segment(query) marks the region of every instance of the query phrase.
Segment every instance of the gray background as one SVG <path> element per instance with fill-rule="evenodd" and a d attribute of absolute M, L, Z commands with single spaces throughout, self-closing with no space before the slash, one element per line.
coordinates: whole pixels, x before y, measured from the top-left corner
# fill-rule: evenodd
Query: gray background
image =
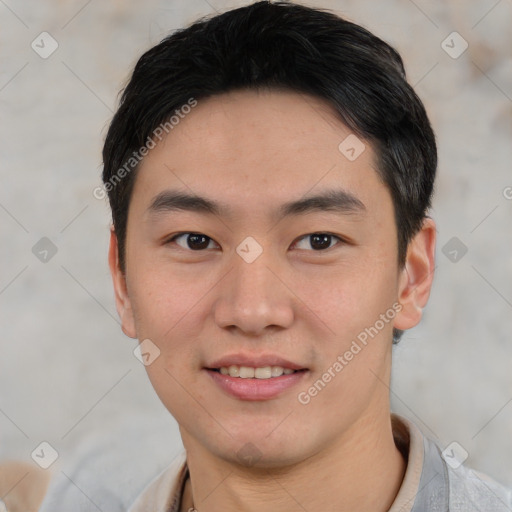
<path fill-rule="evenodd" d="M 36 2 L 1 0 L 0 135 L 1 175 L 0 200 L 1 265 L 0 270 L 0 459 L 13 458 L 31 461 L 30 454 L 43 440 L 55 447 L 61 456 L 51 468 L 55 478 L 93 498 L 94 488 L 89 480 L 137 459 L 132 495 L 170 461 L 180 446 L 177 426 L 153 391 L 142 364 L 131 353 L 137 344 L 120 331 L 106 258 L 110 217 L 107 202 L 95 199 L 91 191 L 100 184 L 102 142 L 120 90 L 139 55 L 171 31 L 205 15 L 248 3 L 237 1 L 57 1 Z M 512 199 L 511 147 L 512 133 L 512 0 L 445 1 L 409 0 L 371 1 L 325 0 L 303 4 L 331 9 L 365 26 L 396 47 L 403 56 L 410 81 L 426 105 L 438 139 L 440 161 L 433 215 L 438 224 L 437 268 L 432 295 L 420 326 L 406 333 L 395 351 L 391 392 L 393 409 L 414 421 L 443 447 L 456 440 L 469 454 L 467 463 L 512 486 L 512 345 L 509 338 L 512 325 Z M 50 57 L 43 59 L 30 46 L 46 30 L 60 45 Z M 441 45 L 456 30 L 470 46 L 459 58 L 451 58 Z M 58 252 L 44 263 L 31 250 L 42 237 L 50 238 Z M 448 242 L 455 236 L 468 250 L 460 260 L 451 262 Z M 70 477 L 79 462 L 83 474 Z"/>

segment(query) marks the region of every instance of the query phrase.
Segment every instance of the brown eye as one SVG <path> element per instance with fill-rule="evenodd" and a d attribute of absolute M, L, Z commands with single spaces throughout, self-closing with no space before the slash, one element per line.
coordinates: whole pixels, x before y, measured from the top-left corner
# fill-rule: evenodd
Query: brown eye
<path fill-rule="evenodd" d="M 181 233 L 171 238 L 167 243 L 170 243 L 185 236 L 185 244 L 183 245 L 177 242 L 176 242 L 181 248 L 197 251 L 202 250 L 208 248 L 209 243 L 213 240 L 204 234 L 198 233 Z"/>
<path fill-rule="evenodd" d="M 313 233 L 302 237 L 299 241 L 310 239 L 309 245 L 316 251 L 320 251 L 328 249 L 332 247 L 331 243 L 334 238 L 342 242 L 342 239 L 334 235 L 327 233 Z M 304 249 L 304 247 L 299 247 L 300 249 Z"/>

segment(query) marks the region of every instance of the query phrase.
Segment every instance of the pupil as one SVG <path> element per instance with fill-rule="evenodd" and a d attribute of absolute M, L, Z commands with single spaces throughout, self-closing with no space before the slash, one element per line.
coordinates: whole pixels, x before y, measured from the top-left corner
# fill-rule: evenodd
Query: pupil
<path fill-rule="evenodd" d="M 331 235 L 321 234 L 314 234 L 316 235 L 311 235 L 312 239 L 311 247 L 315 248 L 315 241 L 322 240 L 322 242 L 318 245 L 320 245 L 319 249 L 325 248 L 330 246 L 329 240 Z"/>
<path fill-rule="evenodd" d="M 206 248 L 208 245 L 208 239 L 209 238 L 204 235 L 192 234 L 188 236 L 188 244 L 191 249 L 199 249 Z M 204 241 L 204 242 L 194 246 L 201 237 Z"/>

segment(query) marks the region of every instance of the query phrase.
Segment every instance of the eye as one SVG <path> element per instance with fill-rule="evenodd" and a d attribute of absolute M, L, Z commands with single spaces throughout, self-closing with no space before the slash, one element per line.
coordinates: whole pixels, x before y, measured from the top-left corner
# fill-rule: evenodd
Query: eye
<path fill-rule="evenodd" d="M 214 240 L 205 235 L 200 233 L 184 232 L 175 235 L 165 243 L 168 244 L 175 242 L 181 247 L 185 249 L 196 251 L 200 251 L 208 248 L 210 242 Z M 341 242 L 345 241 L 338 236 L 328 233 L 312 233 L 302 237 L 293 245 L 297 246 L 300 242 L 309 238 L 310 240 L 310 245 L 316 252 L 328 249 L 332 247 L 331 242 L 335 239 Z M 175 241 L 185 237 L 182 244 Z M 304 249 L 304 247 L 299 247 L 299 249 Z"/>
<path fill-rule="evenodd" d="M 205 235 L 200 233 L 196 233 L 184 232 L 185 233 L 180 233 L 174 236 L 165 243 L 168 244 L 183 237 L 187 236 L 183 245 L 177 242 L 176 243 L 182 248 L 196 251 L 208 248 L 209 242 L 213 240 L 209 237 Z"/>
<path fill-rule="evenodd" d="M 332 247 L 330 243 L 332 239 L 336 239 L 342 242 L 344 242 L 341 238 L 335 235 L 328 233 L 312 233 L 302 237 L 299 241 L 308 239 L 309 237 L 311 247 L 313 247 L 315 251 L 318 251 L 328 249 Z"/>

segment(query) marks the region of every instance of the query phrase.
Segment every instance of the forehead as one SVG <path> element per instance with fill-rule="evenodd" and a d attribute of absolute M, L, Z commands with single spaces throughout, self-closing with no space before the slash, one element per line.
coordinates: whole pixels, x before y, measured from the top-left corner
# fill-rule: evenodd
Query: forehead
<path fill-rule="evenodd" d="M 376 171 L 374 151 L 370 145 L 356 138 L 349 128 L 344 125 L 332 107 L 325 101 L 313 96 L 286 91 L 258 91 L 240 90 L 197 101 L 197 105 L 176 124 L 166 137 L 151 150 L 142 162 L 138 172 L 133 199 L 138 200 L 142 197 L 148 207 L 162 191 L 170 189 L 214 200 L 222 196 L 222 203 L 230 206 L 230 212 L 250 210 L 255 213 L 262 209 L 275 211 L 275 204 L 289 202 L 303 196 L 312 196 L 318 191 L 342 189 L 365 204 L 374 200 L 376 195 L 386 192 Z M 347 139 L 357 153 L 355 159 L 353 153 L 345 153 Z"/>

